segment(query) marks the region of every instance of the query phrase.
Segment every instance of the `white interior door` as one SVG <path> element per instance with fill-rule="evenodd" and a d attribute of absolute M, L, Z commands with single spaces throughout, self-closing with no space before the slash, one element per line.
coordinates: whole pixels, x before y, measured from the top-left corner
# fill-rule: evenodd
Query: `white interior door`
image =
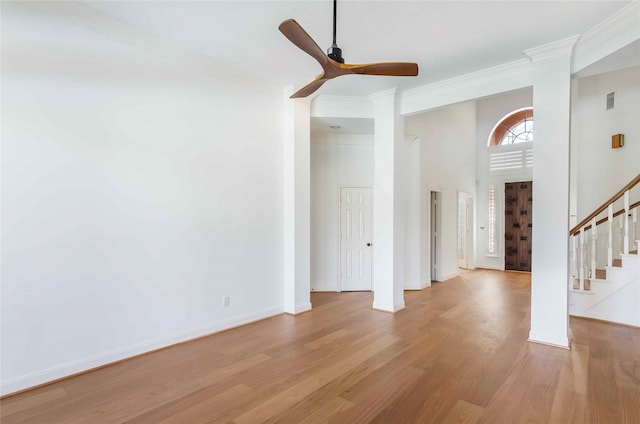
<path fill-rule="evenodd" d="M 341 188 L 340 211 L 340 285 L 342 291 L 370 291 L 372 287 L 372 193 L 371 188 Z"/>

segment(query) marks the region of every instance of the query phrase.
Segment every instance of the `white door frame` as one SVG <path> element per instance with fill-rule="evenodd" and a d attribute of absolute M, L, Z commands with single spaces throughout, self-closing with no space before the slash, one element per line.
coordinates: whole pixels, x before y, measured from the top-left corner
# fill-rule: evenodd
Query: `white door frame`
<path fill-rule="evenodd" d="M 458 192 L 458 200 L 457 207 L 460 208 L 460 200 L 464 198 L 465 212 L 465 216 L 466 220 L 465 225 L 465 247 L 464 245 L 465 253 L 464 266 L 462 266 L 458 260 L 458 266 L 463 268 L 470 269 L 474 269 L 475 259 L 474 249 L 475 243 L 474 230 L 474 199 L 472 194 L 465 192 Z M 459 209 L 458 211 L 458 220 L 459 218 Z M 456 235 L 459 239 L 459 234 Z M 459 232 L 459 226 L 457 226 L 458 230 Z"/>
<path fill-rule="evenodd" d="M 442 239 L 441 235 L 442 221 L 442 191 L 439 189 L 429 188 L 428 200 L 429 204 L 428 212 L 429 232 L 429 253 L 430 275 L 431 281 L 442 281 L 442 264 L 441 253 Z M 436 235 L 434 244 L 433 214 L 434 206 L 433 201 L 435 196 L 436 203 L 435 207 L 436 213 L 435 231 Z M 434 253 L 435 255 L 435 262 L 434 259 Z"/>

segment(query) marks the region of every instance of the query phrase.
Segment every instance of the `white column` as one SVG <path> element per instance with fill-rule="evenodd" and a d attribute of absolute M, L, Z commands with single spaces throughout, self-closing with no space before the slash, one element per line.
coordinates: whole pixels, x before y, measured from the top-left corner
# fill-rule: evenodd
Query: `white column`
<path fill-rule="evenodd" d="M 288 99 L 294 91 L 293 86 L 287 86 L 284 90 L 284 272 L 284 311 L 293 315 L 311 309 L 310 296 L 310 99 Z"/>
<path fill-rule="evenodd" d="M 531 325 L 529 340 L 568 348 L 568 274 L 569 186 L 570 104 L 571 93 L 570 86 L 571 53 L 578 36 L 524 51 L 532 59 L 533 79 L 533 104 L 536 123 L 535 160 L 533 171 L 533 229 L 531 303 Z"/>
<path fill-rule="evenodd" d="M 375 184 L 373 198 L 373 269 L 374 297 L 373 308 L 390 312 L 394 312 L 404 308 L 404 230 L 402 184 L 402 145 L 404 135 L 403 120 L 399 113 L 399 101 L 397 91 L 393 89 L 370 96 L 374 104 L 375 124 L 375 145 L 374 150 Z"/>

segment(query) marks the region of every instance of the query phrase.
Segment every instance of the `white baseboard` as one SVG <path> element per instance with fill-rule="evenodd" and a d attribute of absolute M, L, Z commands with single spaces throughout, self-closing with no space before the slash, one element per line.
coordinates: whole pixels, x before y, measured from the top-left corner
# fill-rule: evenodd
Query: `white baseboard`
<path fill-rule="evenodd" d="M 450 273 L 449 273 L 442 276 L 442 281 L 446 281 L 447 280 L 455 277 L 459 275 L 459 271 L 455 271 Z"/>
<path fill-rule="evenodd" d="M 419 282 L 414 282 L 410 283 L 405 283 L 404 290 L 421 290 L 425 287 Z"/>
<path fill-rule="evenodd" d="M 531 342 L 548 345 L 561 348 L 568 349 L 569 347 L 569 341 L 568 337 L 543 335 L 541 334 L 530 332 L 528 341 Z"/>
<path fill-rule="evenodd" d="M 495 270 L 504 271 L 504 267 L 502 266 L 496 266 L 492 264 L 487 264 L 479 263 L 478 265 L 477 263 L 474 269 L 482 269 Z"/>
<path fill-rule="evenodd" d="M 176 344 L 209 335 L 232 328 L 244 325 L 284 313 L 282 308 L 271 308 L 258 312 L 196 328 L 164 338 L 149 341 L 85 358 L 46 369 L 0 382 L 0 396 L 6 395 L 67 377 L 96 368 Z"/>
<path fill-rule="evenodd" d="M 309 302 L 305 302 L 307 303 L 299 304 L 295 305 L 295 307 L 294 311 L 286 311 L 285 309 L 285 313 L 296 315 L 305 312 L 310 311 L 312 308 L 312 304 Z"/>
<path fill-rule="evenodd" d="M 312 292 L 337 292 L 339 291 L 337 286 L 333 285 L 316 285 L 311 288 Z"/>
<path fill-rule="evenodd" d="M 375 310 L 394 313 L 399 311 L 405 308 L 405 304 L 403 299 L 401 302 L 393 305 L 394 306 L 387 305 L 383 305 L 374 303 L 372 307 Z"/>

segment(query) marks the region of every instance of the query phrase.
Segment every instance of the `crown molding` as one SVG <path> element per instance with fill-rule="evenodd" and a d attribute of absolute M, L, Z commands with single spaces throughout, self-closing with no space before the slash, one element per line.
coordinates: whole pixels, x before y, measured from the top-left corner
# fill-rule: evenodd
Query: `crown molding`
<path fill-rule="evenodd" d="M 549 43 L 540 46 L 525 50 L 524 53 L 531 59 L 533 63 L 540 63 L 550 61 L 562 57 L 570 57 L 574 47 L 580 35 L 576 35 L 570 37 Z"/>
<path fill-rule="evenodd" d="M 368 96 L 369 99 L 374 102 L 380 101 L 384 99 L 388 99 L 396 96 L 398 92 L 397 88 L 395 87 L 394 87 L 389 89 L 374 93 Z"/>
<path fill-rule="evenodd" d="M 456 103 L 473 100 L 495 94 L 527 87 L 532 85 L 532 69 L 531 62 L 525 58 L 466 74 L 446 80 L 440 81 L 420 87 L 404 91 L 401 98 L 401 115 L 409 115 Z"/>
<path fill-rule="evenodd" d="M 601 22 L 591 29 L 582 34 L 575 46 L 572 64 L 572 73 L 578 72 L 590 65 L 600 60 L 618 50 L 640 39 L 640 2 L 634 1 L 606 19 Z"/>

